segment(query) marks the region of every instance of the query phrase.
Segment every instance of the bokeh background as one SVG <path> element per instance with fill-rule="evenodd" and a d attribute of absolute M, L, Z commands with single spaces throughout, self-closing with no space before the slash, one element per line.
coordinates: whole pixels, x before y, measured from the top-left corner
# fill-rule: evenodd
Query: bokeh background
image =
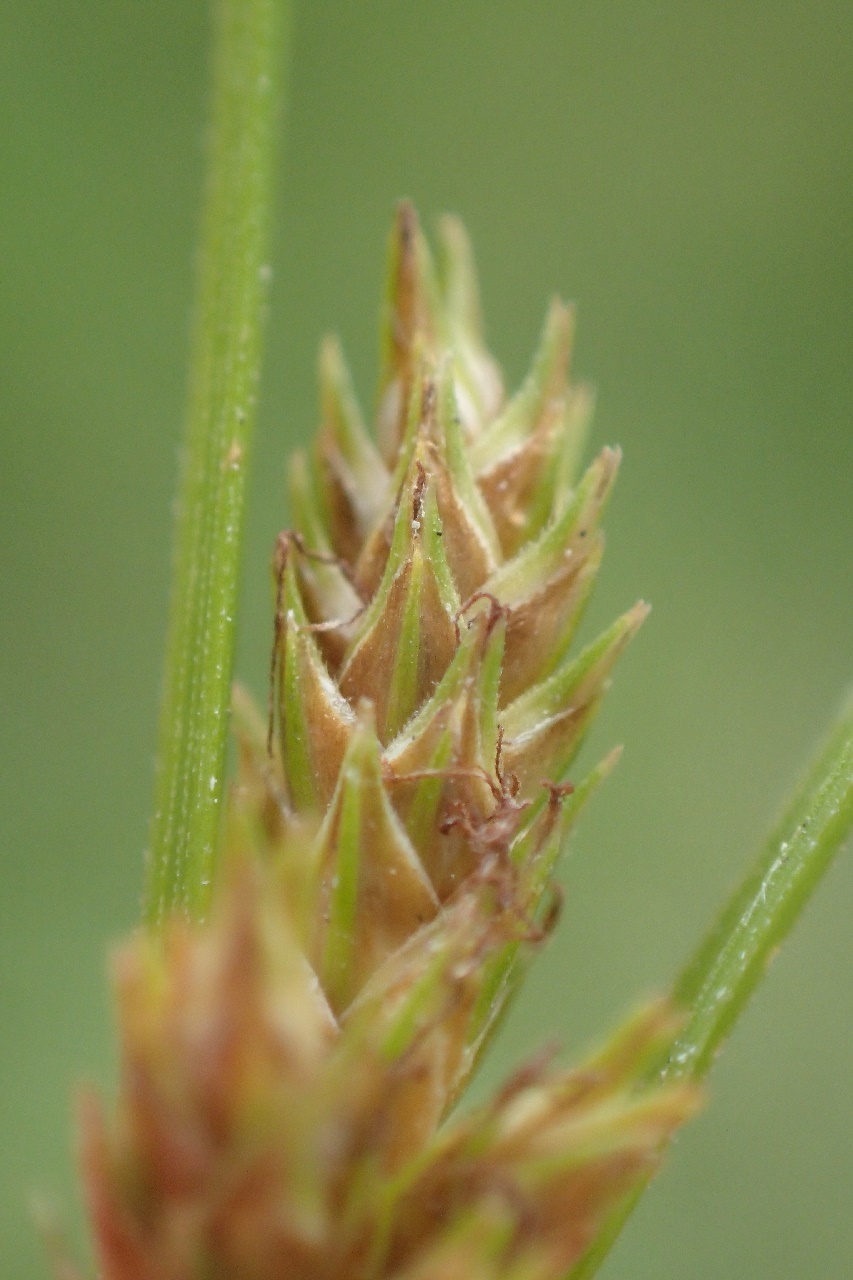
<path fill-rule="evenodd" d="M 371 403 L 384 240 L 395 198 L 414 196 L 427 223 L 446 208 L 463 214 L 476 241 L 492 344 L 514 382 L 526 368 L 548 296 L 556 290 L 580 303 L 576 369 L 599 386 L 596 441 L 622 443 L 626 462 L 609 518 L 609 552 L 590 625 L 645 595 L 655 611 L 620 672 L 593 749 L 625 741 L 624 762 L 584 824 L 566 868 L 566 918 L 507 1028 L 484 1085 L 546 1039 L 577 1051 L 638 997 L 666 984 L 777 810 L 853 673 L 853 171 L 853 9 L 847 0 L 654 0 L 437 0 L 303 1 L 297 21 L 286 153 L 275 223 L 275 282 L 248 534 L 239 670 L 263 697 L 270 628 L 267 552 L 284 519 L 283 458 L 314 427 L 314 351 L 325 327 L 341 332 L 365 401 Z M 208 18 L 204 1 L 6 0 L 0 19 L 0 473 L 2 689 L 0 799 L 0 1270 L 21 1280 L 47 1274 L 26 1206 L 35 1191 L 55 1198 L 80 1230 L 71 1156 L 70 1090 L 81 1077 L 110 1085 L 112 1065 L 104 948 L 137 918 L 167 596 L 170 510 L 182 400 L 200 170 Z M 853 1274 L 853 955 L 853 861 L 836 866 L 713 1075 L 711 1109 L 689 1129 L 604 1270 L 607 1280 L 840 1277 Z"/>

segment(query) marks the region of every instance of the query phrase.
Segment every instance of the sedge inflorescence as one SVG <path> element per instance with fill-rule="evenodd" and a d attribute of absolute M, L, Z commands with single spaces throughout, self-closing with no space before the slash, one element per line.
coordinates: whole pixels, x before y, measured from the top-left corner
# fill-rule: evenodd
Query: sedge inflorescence
<path fill-rule="evenodd" d="M 573 312 L 559 301 L 551 306 L 531 374 L 510 399 L 484 342 L 474 270 L 466 235 L 455 218 L 442 221 L 437 270 L 410 205 L 400 206 L 391 235 L 376 432 L 366 431 L 338 345 L 328 339 L 320 356 L 321 421 L 313 449 L 291 460 L 292 530 L 280 536 L 274 555 L 275 619 L 269 726 L 239 689 L 233 707 L 238 754 L 210 918 L 201 924 L 177 918 L 127 944 L 115 958 L 122 1053 L 118 1111 L 109 1121 L 91 1095 L 83 1104 L 83 1165 L 101 1275 L 113 1280 L 559 1280 L 579 1257 L 607 1213 L 654 1167 L 669 1136 L 697 1104 L 693 1087 L 649 1084 L 646 1066 L 674 1034 L 673 1010 L 658 1002 L 633 1017 L 600 1052 L 568 1072 L 538 1060 L 519 1071 L 488 1104 L 461 1114 L 453 1109 L 558 910 L 552 874 L 574 820 L 615 759 L 612 754 L 574 785 L 567 775 L 620 654 L 647 612 L 637 604 L 577 655 L 570 645 L 602 560 L 600 519 L 618 467 L 618 451 L 605 449 L 580 472 L 590 409 L 590 392 L 568 379 Z"/>

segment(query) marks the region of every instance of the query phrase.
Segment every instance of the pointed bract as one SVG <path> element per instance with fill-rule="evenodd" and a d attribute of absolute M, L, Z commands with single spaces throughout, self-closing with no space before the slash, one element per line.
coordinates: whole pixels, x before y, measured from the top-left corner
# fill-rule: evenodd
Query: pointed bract
<path fill-rule="evenodd" d="M 430 442 L 427 465 L 435 486 L 446 554 L 459 595 L 464 600 L 476 591 L 496 568 L 501 555 L 497 534 L 485 501 L 474 479 L 461 431 L 452 364 L 448 357 L 441 365 L 435 378 L 435 393 L 430 400 L 424 428 Z"/>
<path fill-rule="evenodd" d="M 475 438 L 499 411 L 503 402 L 503 381 L 499 366 L 486 348 L 478 282 L 471 245 L 463 223 L 457 218 L 447 214 L 439 222 L 440 282 L 447 321 L 448 343 L 453 353 L 457 388 L 456 393 L 461 425 L 467 439 Z"/>
<path fill-rule="evenodd" d="M 573 310 L 556 300 L 552 305 L 532 371 L 524 386 L 472 446 L 472 465 L 497 527 L 504 553 L 509 555 L 539 532 L 555 509 L 555 485 L 565 467 L 560 467 L 570 428 L 577 420 L 567 381 L 574 317 Z"/>
<path fill-rule="evenodd" d="M 452 814 L 464 814 L 469 823 L 486 824 L 494 808 L 497 779 L 494 772 L 497 747 L 497 696 L 505 626 L 499 611 L 480 615 L 463 625 L 462 638 L 454 659 L 431 698 L 386 749 L 384 759 L 393 798 L 442 901 L 472 872 L 477 862 L 469 840 L 459 833 L 459 824 L 447 825 Z"/>
<path fill-rule="evenodd" d="M 279 738 L 283 770 L 290 799 L 297 812 L 322 812 L 331 797 L 355 718 L 353 711 L 332 680 L 310 629 L 295 574 L 293 544 L 284 543 L 279 569 L 280 577 L 277 606 L 275 669 L 277 673 Z"/>
<path fill-rule="evenodd" d="M 333 671 L 337 670 L 352 636 L 356 622 L 363 609 L 363 602 L 354 585 L 352 577 L 344 562 L 334 554 L 320 507 L 314 470 L 305 454 L 298 451 L 290 461 L 290 491 L 291 505 L 299 540 L 292 543 L 294 563 L 307 618 L 317 628 L 314 633 L 320 651 Z"/>
<path fill-rule="evenodd" d="M 533 788 L 548 780 L 562 781 L 587 727 L 603 695 L 607 679 L 617 660 L 648 614 L 649 607 L 640 601 L 573 660 L 567 661 L 550 677 L 515 700 L 502 714 L 506 738 L 505 754 L 508 767 L 520 778 L 522 794 L 530 794 Z"/>
<path fill-rule="evenodd" d="M 455 616 L 460 603 L 445 556 L 435 493 L 420 455 L 417 451 L 399 504 L 387 564 L 373 600 L 364 615 L 340 675 L 340 690 L 351 704 L 368 697 L 374 705 L 381 740 L 388 741 L 431 694 L 449 665 L 456 646 Z"/>
<path fill-rule="evenodd" d="M 361 541 L 376 519 L 383 506 L 390 478 L 377 449 L 366 432 L 343 354 L 336 339 L 327 337 L 322 344 L 319 363 L 321 426 L 317 441 L 317 450 L 324 474 L 333 544 L 340 555 L 346 556 Z"/>
<path fill-rule="evenodd" d="M 414 371 L 415 356 L 420 343 L 434 349 L 440 337 L 440 315 L 438 289 L 430 254 L 414 209 L 408 201 L 399 204 L 389 243 L 386 294 L 382 317 L 380 355 L 381 367 L 379 393 L 378 433 L 381 450 L 387 461 L 394 461 L 401 441 Z"/>
<path fill-rule="evenodd" d="M 315 854 L 318 898 L 316 911 L 317 929 L 312 948 L 326 993 L 336 1011 L 344 1009 L 375 969 L 406 941 L 409 936 L 437 913 L 438 899 L 398 816 L 394 812 L 383 782 L 379 744 L 373 723 L 372 706 L 365 704 L 340 770 L 337 787 L 318 837 Z"/>

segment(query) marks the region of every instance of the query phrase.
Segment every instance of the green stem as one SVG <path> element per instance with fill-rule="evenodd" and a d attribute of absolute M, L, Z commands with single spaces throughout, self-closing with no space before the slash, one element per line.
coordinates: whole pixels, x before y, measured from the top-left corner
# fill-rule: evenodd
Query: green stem
<path fill-rule="evenodd" d="M 689 1013 L 686 1025 L 667 1057 L 654 1072 L 661 1081 L 702 1078 L 710 1068 L 725 1039 L 853 826 L 853 697 L 849 697 L 822 750 L 751 869 L 722 910 L 710 932 L 674 985 L 673 1001 Z M 645 1183 L 616 1210 L 579 1264 L 571 1272 L 570 1280 L 586 1280 L 595 1275 L 645 1188 Z"/>
<path fill-rule="evenodd" d="M 214 42 L 207 178 L 198 268 L 187 416 L 177 506 L 173 581 L 160 728 L 154 814 L 150 838 L 145 915 L 152 925 L 176 910 L 198 917 L 206 907 L 217 845 L 223 781 L 246 473 L 260 366 L 262 317 L 269 274 L 266 261 L 274 147 L 282 84 L 281 44 L 289 16 L 289 0 L 218 0 L 214 5 Z"/>

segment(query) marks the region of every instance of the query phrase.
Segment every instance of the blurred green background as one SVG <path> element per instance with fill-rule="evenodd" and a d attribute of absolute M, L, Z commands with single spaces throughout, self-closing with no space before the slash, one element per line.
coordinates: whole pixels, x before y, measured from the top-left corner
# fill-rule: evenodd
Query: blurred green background
<path fill-rule="evenodd" d="M 283 458 L 314 427 L 314 351 L 326 326 L 341 332 L 365 401 L 371 400 L 384 241 L 395 198 L 411 194 L 427 222 L 447 208 L 465 216 L 478 248 L 491 341 L 513 381 L 524 371 L 548 296 L 556 290 L 580 303 L 576 368 L 599 386 L 596 440 L 624 445 L 624 473 L 608 520 L 609 553 L 591 622 L 601 622 L 643 594 L 655 611 L 619 675 L 593 748 L 624 740 L 625 760 L 581 830 L 566 870 L 566 918 L 507 1028 L 484 1085 L 545 1039 L 579 1049 L 640 995 L 663 985 L 685 955 L 801 769 L 853 670 L 853 323 L 853 8 L 848 1 L 620 2 L 305 0 L 297 24 L 285 165 L 275 222 L 275 284 L 249 526 L 239 670 L 263 696 L 270 624 L 266 559 L 284 515 Z M 0 800 L 0 1254 L 4 1276 L 46 1275 L 26 1202 L 38 1190 L 75 1209 L 69 1112 L 73 1082 L 112 1076 L 105 947 L 136 920 L 150 794 L 176 450 L 182 407 L 193 245 L 200 186 L 207 22 L 203 1 L 7 0 L 0 18 L 0 417 L 2 694 Z M 848 856 L 833 872 L 713 1075 L 711 1109 L 689 1129 L 604 1271 L 609 1280 L 839 1277 L 853 1274 L 853 955 L 853 864 Z"/>

